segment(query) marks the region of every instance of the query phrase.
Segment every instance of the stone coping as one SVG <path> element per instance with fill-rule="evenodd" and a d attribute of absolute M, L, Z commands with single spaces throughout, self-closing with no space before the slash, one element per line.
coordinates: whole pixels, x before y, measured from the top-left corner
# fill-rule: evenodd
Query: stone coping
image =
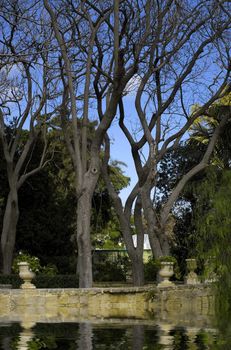
<path fill-rule="evenodd" d="M 41 293 L 48 293 L 48 292 L 52 293 L 65 292 L 65 291 L 79 293 L 95 293 L 108 293 L 117 294 L 126 293 L 124 294 L 131 293 L 140 293 L 149 291 L 157 288 L 154 284 L 153 286 L 145 287 L 116 287 L 108 288 L 110 287 L 104 288 L 100 287 L 86 288 L 47 288 L 25 289 L 20 289 L 4 288 L 0 289 L 0 293 L 8 293 L 12 294 L 19 293 L 33 293 L 37 294 L 38 292 Z"/>
<path fill-rule="evenodd" d="M 3 289 L 11 289 L 12 287 L 12 285 L 10 284 L 0 284 L 0 290 Z"/>
<path fill-rule="evenodd" d="M 125 286 L 119 287 L 103 287 L 81 288 L 47 288 L 25 289 L 13 289 L 7 285 L 1 289 L 0 288 L 0 293 L 11 293 L 9 294 L 18 293 L 33 293 L 42 292 L 46 293 L 49 292 L 53 293 L 58 292 L 63 292 L 67 291 L 71 292 L 90 293 L 110 293 L 115 294 L 126 293 L 139 293 L 153 291 L 153 290 L 158 291 L 176 291 L 199 290 L 203 291 L 204 290 L 210 290 L 212 285 L 206 284 L 199 284 L 190 285 L 182 284 L 174 284 L 167 286 L 158 286 L 155 284 L 139 287 L 123 287 Z"/>

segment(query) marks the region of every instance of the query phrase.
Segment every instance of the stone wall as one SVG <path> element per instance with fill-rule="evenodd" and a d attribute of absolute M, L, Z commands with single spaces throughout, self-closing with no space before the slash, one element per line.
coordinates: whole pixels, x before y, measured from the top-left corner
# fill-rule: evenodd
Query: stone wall
<path fill-rule="evenodd" d="M 214 315 L 215 307 L 215 300 L 213 288 L 209 285 L 197 284 L 199 285 L 176 285 L 172 287 L 166 288 L 160 288 L 156 291 L 149 292 L 150 299 L 149 300 L 149 306 L 148 304 L 149 311 L 156 315 L 161 321 L 165 320 L 172 321 L 174 324 L 177 319 L 177 324 L 181 323 L 185 325 L 189 322 L 191 326 L 193 326 L 192 321 L 196 319 L 196 323 L 200 319 L 205 322 Z"/>
<path fill-rule="evenodd" d="M 214 312 L 214 299 L 212 290 L 209 286 L 201 285 L 192 286 L 182 285 L 160 288 L 153 285 L 151 286 L 137 288 L 133 287 L 113 288 L 71 289 L 11 289 L 0 289 L 0 321 L 8 320 L 26 323 L 63 321 L 76 322 L 83 320 L 95 318 L 125 318 L 148 319 L 151 312 L 157 316 L 164 317 L 166 313 L 172 317 L 177 317 L 194 313 L 204 315 L 208 315 Z"/>

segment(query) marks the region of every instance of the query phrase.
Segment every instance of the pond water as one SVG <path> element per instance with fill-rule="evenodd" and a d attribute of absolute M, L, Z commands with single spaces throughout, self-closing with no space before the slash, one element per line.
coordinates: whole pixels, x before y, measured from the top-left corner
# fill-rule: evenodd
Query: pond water
<path fill-rule="evenodd" d="M 207 327 L 192 327 L 174 326 L 167 323 L 157 323 L 153 320 L 146 321 L 128 320 L 121 321 L 105 320 L 103 322 L 93 323 L 86 322 L 80 323 L 38 323 L 27 328 L 23 328 L 19 323 L 0 323 L 0 350 L 36 350 L 40 349 L 73 350 L 130 350 L 206 350 L 225 350 L 231 349 L 231 339 L 220 334 L 215 328 Z"/>

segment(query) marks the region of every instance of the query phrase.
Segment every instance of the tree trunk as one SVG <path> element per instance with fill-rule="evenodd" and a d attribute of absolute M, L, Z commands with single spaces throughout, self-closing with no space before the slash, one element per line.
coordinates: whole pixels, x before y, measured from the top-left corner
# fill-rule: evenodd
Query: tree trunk
<path fill-rule="evenodd" d="M 163 256 L 167 256 L 170 255 L 170 246 L 168 238 L 164 231 L 164 227 L 163 230 L 160 234 L 162 239 L 162 250 Z"/>
<path fill-rule="evenodd" d="M 1 238 L 1 242 L 2 274 L 10 274 L 12 266 L 16 235 L 16 229 L 18 221 L 19 215 L 18 198 L 18 194 L 16 189 L 11 189 L 8 195 L 6 207 L 3 220 L 3 225 Z"/>
<path fill-rule="evenodd" d="M 78 254 L 78 258 L 77 269 L 79 276 L 79 288 L 92 288 L 92 251 L 90 235 L 90 230 L 91 208 L 92 208 L 91 201 L 92 200 L 91 195 L 87 191 L 78 199 L 77 213 L 77 234 Z"/>
<path fill-rule="evenodd" d="M 132 267 L 133 283 L 136 286 L 140 286 L 144 285 L 144 266 L 143 261 L 144 239 L 144 229 L 142 215 L 142 206 L 141 199 L 140 195 L 138 195 L 135 202 L 134 213 L 134 219 L 135 231 L 137 236 L 137 240 L 135 249 L 132 249 L 131 252 Z"/>
<path fill-rule="evenodd" d="M 143 256 L 140 256 L 137 254 L 132 253 L 134 254 L 129 254 L 132 264 L 132 269 L 133 285 L 136 286 L 143 286 L 144 284 L 144 271 Z"/>
<path fill-rule="evenodd" d="M 140 232 L 140 235 L 142 235 L 142 239 L 138 239 L 138 235 L 137 238 L 137 246 L 135 247 L 133 242 L 131 229 L 129 220 L 127 219 L 126 218 L 122 210 L 120 210 L 120 215 L 118 215 L 119 210 L 118 206 L 115 205 L 115 209 L 118 210 L 117 213 L 119 220 L 127 252 L 132 265 L 132 271 L 133 285 L 136 286 L 140 286 L 144 285 L 144 276 L 143 253 L 143 232 Z"/>
<path fill-rule="evenodd" d="M 143 242 L 144 234 L 142 228 L 142 221 L 136 220 L 135 221 L 137 232 L 137 247 L 134 246 L 134 243 L 132 238 L 132 234 L 130 222 L 131 212 L 131 208 L 123 209 L 122 202 L 119 197 L 117 192 L 114 189 L 109 179 L 107 171 L 107 167 L 103 169 L 103 177 L 107 186 L 110 195 L 114 203 L 114 207 L 119 220 L 122 233 L 127 252 L 132 264 L 132 272 L 133 282 L 134 286 L 142 286 L 144 283 L 144 277 L 143 254 Z M 137 211 L 137 203 L 134 210 Z"/>
<path fill-rule="evenodd" d="M 160 234 L 156 228 L 157 228 L 157 224 L 156 217 L 153 207 L 152 201 L 151 201 L 149 193 L 144 189 L 141 192 L 142 204 L 144 212 L 144 215 L 147 223 L 148 233 L 150 244 L 152 251 L 153 256 L 156 258 L 163 256 L 163 251 L 161 243 L 161 238 Z"/>

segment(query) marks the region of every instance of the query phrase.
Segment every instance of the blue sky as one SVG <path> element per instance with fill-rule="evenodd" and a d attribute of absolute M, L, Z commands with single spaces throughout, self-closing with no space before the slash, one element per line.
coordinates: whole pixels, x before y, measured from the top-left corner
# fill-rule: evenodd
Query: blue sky
<path fill-rule="evenodd" d="M 113 126 L 109 133 L 111 137 L 112 141 L 111 146 L 111 159 L 114 160 L 122 161 L 122 162 L 126 163 L 127 167 L 122 167 L 123 172 L 126 176 L 130 177 L 131 181 L 130 182 L 130 186 L 129 186 L 121 191 L 120 196 L 124 204 L 131 190 L 136 183 L 137 181 L 137 177 L 133 161 L 130 150 L 130 147 L 128 142 L 120 129 L 117 125 L 113 125 Z"/>

